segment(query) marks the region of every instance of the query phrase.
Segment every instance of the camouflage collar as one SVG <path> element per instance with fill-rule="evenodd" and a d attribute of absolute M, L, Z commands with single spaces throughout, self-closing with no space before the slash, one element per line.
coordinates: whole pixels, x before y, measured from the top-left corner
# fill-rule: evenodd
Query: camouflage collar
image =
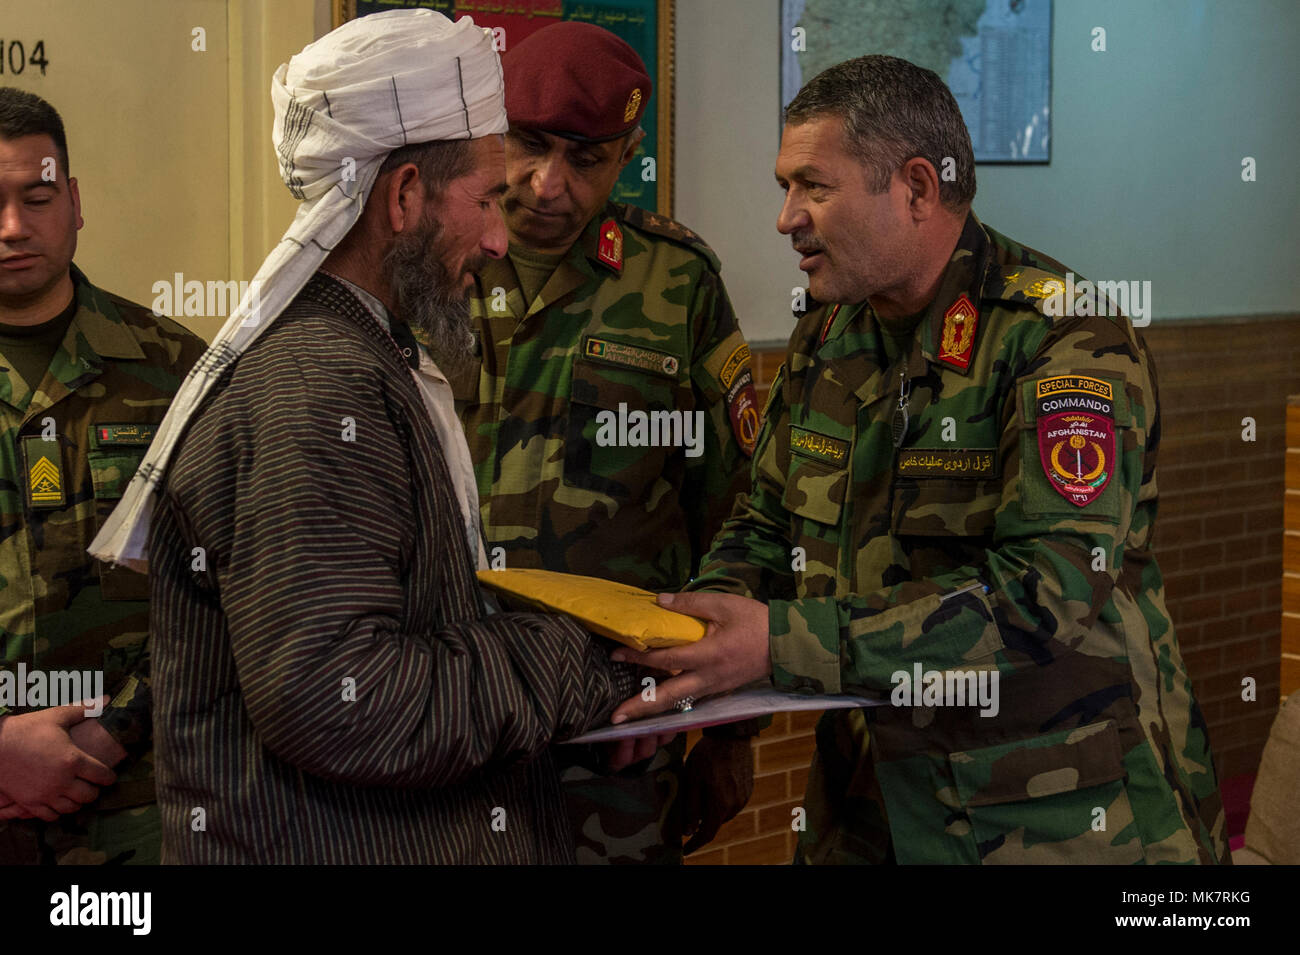
<path fill-rule="evenodd" d="M 28 396 L 25 404 L 11 402 L 29 420 L 45 411 L 83 386 L 99 377 L 108 359 L 141 360 L 146 357 L 132 331 L 122 319 L 112 299 L 106 292 L 93 286 L 75 265 L 70 265 L 70 273 L 74 286 L 75 312 L 62 341 L 54 353 L 43 379 Z"/>
<path fill-rule="evenodd" d="M 965 295 L 977 311 L 981 303 L 988 261 L 992 253 L 992 244 L 982 224 L 971 210 L 967 215 L 963 230 L 939 284 L 937 293 L 926 310 L 918 329 L 917 341 L 921 346 L 921 354 L 927 363 L 942 365 L 945 369 L 964 375 L 969 374 L 967 369 L 941 359 L 945 329 L 945 316 Z M 980 343 L 977 329 L 971 352 L 971 360 Z M 910 363 L 910 370 L 916 374 L 916 363 L 913 359 Z"/>
<path fill-rule="evenodd" d="M 103 358 L 126 359 L 143 359 L 145 355 L 132 331 L 121 318 L 116 307 L 107 293 L 91 284 L 83 273 L 73 264 L 70 269 L 74 284 L 77 310 L 61 349 L 71 357 L 73 366 L 84 367 L 82 360 L 87 364 L 100 365 Z"/>

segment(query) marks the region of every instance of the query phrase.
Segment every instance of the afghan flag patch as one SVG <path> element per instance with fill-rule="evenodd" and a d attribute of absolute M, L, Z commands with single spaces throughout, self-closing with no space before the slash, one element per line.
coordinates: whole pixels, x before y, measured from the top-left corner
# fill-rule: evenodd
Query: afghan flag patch
<path fill-rule="evenodd" d="M 1093 502 L 1106 487 L 1117 464 L 1114 416 L 1114 395 L 1111 383 L 1086 376 L 1070 375 L 1036 381 L 1035 396 L 1038 443 L 1041 463 L 1052 487 L 1069 502 L 1081 508 Z"/>

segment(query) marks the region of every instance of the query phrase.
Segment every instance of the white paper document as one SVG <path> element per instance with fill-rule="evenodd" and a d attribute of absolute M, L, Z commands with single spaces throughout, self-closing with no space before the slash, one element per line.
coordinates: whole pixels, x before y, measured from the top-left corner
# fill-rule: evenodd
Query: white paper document
<path fill-rule="evenodd" d="M 732 693 L 698 703 L 688 712 L 673 712 L 594 730 L 564 742 L 569 743 L 593 743 L 672 732 L 680 732 L 695 728 L 739 721 L 777 712 L 856 708 L 885 704 L 888 700 L 846 695 L 811 695 L 790 693 L 768 687 L 738 690 Z"/>

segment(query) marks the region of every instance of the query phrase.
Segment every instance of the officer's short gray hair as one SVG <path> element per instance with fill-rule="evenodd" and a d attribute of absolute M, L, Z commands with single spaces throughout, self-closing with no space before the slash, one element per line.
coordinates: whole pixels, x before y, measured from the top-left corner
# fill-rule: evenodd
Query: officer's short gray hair
<path fill-rule="evenodd" d="M 846 149 L 867 167 L 869 187 L 878 193 L 887 190 L 891 177 L 912 157 L 927 159 L 939 174 L 941 202 L 957 212 L 968 208 L 976 193 L 975 165 L 969 132 L 953 95 L 937 74 L 894 56 L 870 55 L 844 61 L 818 74 L 803 87 L 784 111 L 787 125 L 798 125 L 813 119 L 833 115 L 843 119 Z M 943 181 L 944 159 L 951 157 L 956 180 Z"/>

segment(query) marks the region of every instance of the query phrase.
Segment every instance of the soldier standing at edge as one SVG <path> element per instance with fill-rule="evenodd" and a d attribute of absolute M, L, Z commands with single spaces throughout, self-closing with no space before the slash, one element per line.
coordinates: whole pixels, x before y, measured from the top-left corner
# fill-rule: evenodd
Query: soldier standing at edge
<path fill-rule="evenodd" d="M 476 471 L 489 557 L 503 554 L 506 566 L 541 568 L 610 579 L 653 590 L 680 590 L 694 575 L 736 492 L 746 487 L 758 420 L 747 347 L 720 277 L 717 257 L 696 234 L 668 218 L 609 200 L 616 181 L 644 134 L 638 125 L 651 95 L 651 81 L 634 49 L 613 34 L 591 24 L 561 22 L 542 28 L 502 55 L 510 131 L 506 138 L 507 187 L 502 204 L 510 239 L 508 258 L 489 262 L 478 275 L 472 302 L 478 348 L 475 362 L 451 380 Z M 710 841 L 720 825 L 743 807 L 752 787 L 751 723 L 709 730 L 682 769 L 683 738 L 654 753 L 653 738 L 606 757 L 602 749 L 561 747 L 566 793 L 581 862 L 681 862 L 681 832 L 694 833 L 686 852 Z M 684 431 L 679 446 L 607 446 L 598 437 L 598 414 L 623 410 L 680 412 Z M 613 774 L 608 771 L 654 754 L 650 766 Z"/>
<path fill-rule="evenodd" d="M 1227 862 L 1224 818 L 1206 731 L 1168 614 L 1150 540 L 1156 513 L 1157 383 L 1151 356 L 1127 318 L 1098 315 L 1095 302 L 1058 310 L 1066 268 L 986 227 L 970 211 L 976 180 L 969 136 L 953 96 L 934 73 L 893 57 L 867 56 L 836 65 L 811 80 L 789 105 L 775 176 L 786 194 L 777 229 L 791 238 L 820 307 L 800 317 L 770 399 L 748 498 L 741 498 L 691 588 L 700 592 L 660 599 L 668 607 L 715 621 L 713 633 L 691 647 L 617 656 L 684 673 L 660 685 L 656 703 L 628 700 L 616 711 L 615 722 L 765 678 L 791 692 L 895 694 L 916 671 L 1000 677 L 995 715 L 945 699 L 827 714 L 820 723 L 797 859 L 805 862 L 1014 863 Z M 806 569 L 791 571 L 793 547 L 806 551 Z"/>
<path fill-rule="evenodd" d="M 115 697 L 98 718 L 87 718 L 81 705 L 35 708 L 9 714 L 0 702 L 0 821 L 0 859 L 0 863 L 157 863 L 160 850 L 160 824 L 154 789 L 147 672 L 148 586 L 145 577 L 91 558 L 85 550 L 132 476 L 183 377 L 205 349 L 202 340 L 170 320 L 95 287 L 72 262 L 81 218 L 77 180 L 70 178 L 63 122 L 52 106 L 31 93 L 0 87 L 0 431 L 0 650 L 0 669 L 103 671 L 103 687 Z"/>

